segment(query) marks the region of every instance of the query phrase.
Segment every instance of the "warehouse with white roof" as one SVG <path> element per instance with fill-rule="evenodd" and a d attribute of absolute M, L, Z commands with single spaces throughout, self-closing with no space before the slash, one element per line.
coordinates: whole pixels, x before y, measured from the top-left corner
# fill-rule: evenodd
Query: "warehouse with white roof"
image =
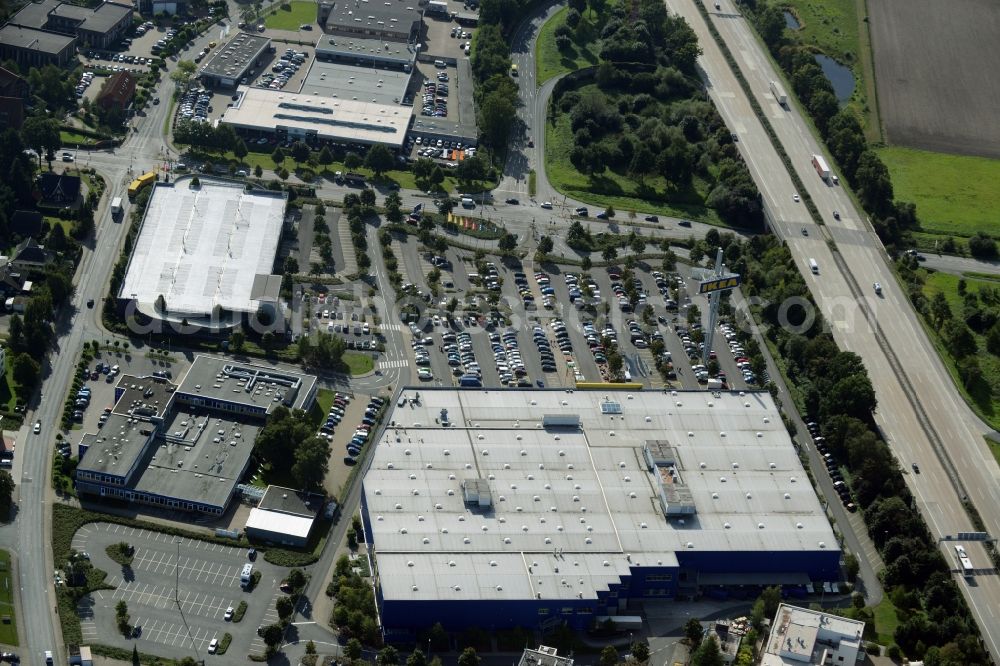
<path fill-rule="evenodd" d="M 404 389 L 378 444 L 364 479 L 361 512 L 377 568 L 377 597 L 386 631 L 406 633 L 426 625 L 429 617 L 451 630 L 471 626 L 493 629 L 517 626 L 538 627 L 557 620 L 582 629 L 601 617 L 620 613 L 630 599 L 691 597 L 708 589 L 775 584 L 796 585 L 839 578 L 840 547 L 768 393 L 751 393 L 421 389 Z"/>
<path fill-rule="evenodd" d="M 191 186 L 192 179 L 183 178 L 171 183 L 156 183 L 150 196 L 119 296 L 119 305 L 128 312 L 129 307 L 154 320 L 181 322 L 218 330 L 232 327 L 263 311 L 271 321 L 278 321 L 280 277 L 271 274 L 278 247 L 287 199 L 285 193 L 262 190 L 248 190 L 240 183 L 202 178 L 198 187 Z"/>

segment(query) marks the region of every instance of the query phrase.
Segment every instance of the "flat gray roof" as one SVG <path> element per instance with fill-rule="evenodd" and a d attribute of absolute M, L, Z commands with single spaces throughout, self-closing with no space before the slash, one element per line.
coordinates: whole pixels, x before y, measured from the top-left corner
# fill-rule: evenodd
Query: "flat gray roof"
<path fill-rule="evenodd" d="M 301 92 L 305 94 L 386 105 L 398 105 L 405 95 L 411 76 L 411 72 L 388 70 L 315 60 L 302 86 Z"/>
<path fill-rule="evenodd" d="M 75 43 L 76 37 L 10 24 L 0 27 L 0 43 L 24 49 L 29 49 L 51 54 L 58 54 L 71 45 Z"/>
<path fill-rule="evenodd" d="M 439 136 L 447 136 L 462 140 L 477 141 L 478 133 L 474 122 L 458 122 L 446 119 L 420 115 L 415 106 L 415 112 L 413 124 L 410 133 L 416 135 L 433 134 Z"/>
<path fill-rule="evenodd" d="M 340 57 L 355 57 L 361 62 L 366 60 L 370 63 L 373 57 L 383 61 L 395 61 L 402 64 L 415 62 L 417 53 L 413 45 L 405 42 L 397 42 L 353 36 L 323 35 L 317 42 L 315 48 L 317 56 L 324 55 L 334 55 Z"/>
<path fill-rule="evenodd" d="M 201 68 L 200 73 L 218 77 L 240 79 L 268 47 L 270 43 L 270 38 L 265 36 L 241 32 L 232 39 L 217 49 L 207 63 Z"/>
<path fill-rule="evenodd" d="M 117 383 L 117 388 L 124 391 L 113 408 L 113 412 L 126 417 L 132 415 L 144 417 L 152 417 L 163 418 L 177 385 L 163 380 L 150 377 L 138 377 L 124 374 Z"/>
<path fill-rule="evenodd" d="M 382 30 L 396 32 L 409 32 L 413 23 L 419 20 L 421 14 L 417 0 L 336 0 L 327 20 L 326 26 L 332 28 L 341 25 L 352 31 L 364 28 L 370 30 Z"/>
<path fill-rule="evenodd" d="M 43 28 L 48 20 L 48 14 L 60 4 L 59 0 L 42 0 L 39 2 L 29 2 L 10 19 L 12 23 L 28 27 L 33 27 L 39 29 Z"/>
<path fill-rule="evenodd" d="M 103 427 L 96 433 L 88 433 L 83 436 L 81 444 L 90 447 L 78 466 L 77 470 L 127 477 L 130 470 L 142 454 L 155 428 L 150 422 L 118 413 L 112 413 Z"/>
<path fill-rule="evenodd" d="M 839 546 L 769 393 L 748 393 L 528 390 L 461 390 L 415 387 L 402 391 L 406 398 L 420 394 L 420 402 L 394 408 L 376 446 L 363 490 L 378 553 L 382 591 L 387 599 L 465 599 L 592 598 L 635 566 L 678 566 L 677 552 L 836 552 Z M 685 513 L 665 515 L 660 489 Z M 551 556 L 555 549 L 565 553 L 565 564 Z"/>
<path fill-rule="evenodd" d="M 43 0 L 39 2 L 31 2 L 26 5 L 15 15 L 11 21 L 18 24 L 38 28 L 42 28 L 48 22 L 50 14 L 63 17 L 80 22 L 79 29 L 101 33 L 107 32 L 125 17 L 132 14 L 133 8 L 127 5 L 111 2 L 104 2 L 94 8 L 90 8 L 61 2 L 57 0 Z"/>
<path fill-rule="evenodd" d="M 318 494 L 271 485 L 269 485 L 257 508 L 280 513 L 314 518 L 323 507 L 323 497 Z"/>
<path fill-rule="evenodd" d="M 50 14 L 62 16 L 81 21 L 78 29 L 101 33 L 108 32 L 124 18 L 133 14 L 133 7 L 112 2 L 104 2 L 93 9 L 65 3 L 60 3 Z"/>
<path fill-rule="evenodd" d="M 247 466 L 259 428 L 213 414 L 209 417 L 204 410 L 175 409 L 171 418 L 164 426 L 164 437 L 156 442 L 152 458 L 135 485 L 135 490 L 222 507 Z"/>
<path fill-rule="evenodd" d="M 302 409 L 305 402 L 312 393 L 316 382 L 315 376 L 284 369 L 235 361 L 229 359 L 203 355 L 197 355 L 177 391 L 181 397 L 195 396 L 216 399 L 246 405 L 265 408 L 269 414 L 277 405 L 282 404 L 295 409 Z"/>

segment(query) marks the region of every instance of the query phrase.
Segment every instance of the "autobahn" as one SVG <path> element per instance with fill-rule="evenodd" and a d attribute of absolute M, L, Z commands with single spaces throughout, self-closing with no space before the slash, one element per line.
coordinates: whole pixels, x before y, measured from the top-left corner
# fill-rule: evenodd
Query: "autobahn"
<path fill-rule="evenodd" d="M 804 205 L 793 200 L 798 191 L 692 0 L 667 0 L 668 8 L 685 17 L 697 34 L 704 53 L 699 61 L 709 92 L 728 124 L 740 136 L 740 147 L 772 216 L 774 232 L 786 240 L 840 347 L 858 354 L 866 365 L 879 402 L 875 418 L 904 471 L 917 462 L 923 473 L 904 475 L 935 538 L 941 539 L 975 529 L 961 502 L 966 494 L 977 508 L 991 535 L 1000 534 L 1000 473 L 982 438 L 989 430 L 964 403 L 895 278 L 883 248 L 866 219 L 845 190 L 822 181 L 810 165 L 811 155 L 822 151 L 797 107 L 782 108 L 770 97 L 769 82 L 780 78 L 746 20 L 727 6 L 710 17 L 732 54 L 823 219 L 822 227 L 814 223 Z M 969 603 L 993 659 L 1000 659 L 1000 580 L 994 573 L 976 576 L 972 585 L 957 581 Z M 979 567 L 992 570 L 985 548 L 965 544 Z M 944 544 L 945 559 L 954 566 L 954 556 L 949 545 Z M 809 260 L 819 263 L 819 276 L 811 274 Z M 882 298 L 874 294 L 874 283 L 882 285 Z"/>

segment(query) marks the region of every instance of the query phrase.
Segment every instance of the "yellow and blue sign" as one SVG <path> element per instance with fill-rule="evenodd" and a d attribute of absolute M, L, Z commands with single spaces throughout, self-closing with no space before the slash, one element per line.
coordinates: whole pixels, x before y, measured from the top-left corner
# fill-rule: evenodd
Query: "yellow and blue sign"
<path fill-rule="evenodd" d="M 699 286 L 699 294 L 705 294 L 733 289 L 741 285 L 741 276 L 737 274 L 733 274 L 720 278 L 707 281 L 701 282 Z"/>

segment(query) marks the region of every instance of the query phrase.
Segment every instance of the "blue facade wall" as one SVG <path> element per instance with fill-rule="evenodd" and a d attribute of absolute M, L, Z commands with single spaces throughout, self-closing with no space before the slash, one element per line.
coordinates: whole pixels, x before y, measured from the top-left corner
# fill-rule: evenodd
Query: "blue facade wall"
<path fill-rule="evenodd" d="M 518 626 L 533 628 L 548 620 L 555 619 L 567 623 L 576 630 L 586 630 L 591 624 L 595 616 L 605 615 L 604 608 L 592 600 L 529 600 L 466 601 L 432 600 L 397 601 L 383 602 L 381 610 L 382 620 L 388 634 L 405 635 L 411 629 L 426 628 L 434 622 L 440 622 L 447 630 L 460 630 L 472 627 L 479 627 L 489 632 Z"/>
<path fill-rule="evenodd" d="M 727 573 L 736 574 L 801 572 L 809 576 L 811 580 L 818 581 L 838 580 L 840 576 L 839 562 L 841 555 L 839 548 L 829 548 L 822 551 L 763 551 L 719 552 L 691 551 L 677 553 L 678 560 L 683 568 L 705 573 Z"/>

